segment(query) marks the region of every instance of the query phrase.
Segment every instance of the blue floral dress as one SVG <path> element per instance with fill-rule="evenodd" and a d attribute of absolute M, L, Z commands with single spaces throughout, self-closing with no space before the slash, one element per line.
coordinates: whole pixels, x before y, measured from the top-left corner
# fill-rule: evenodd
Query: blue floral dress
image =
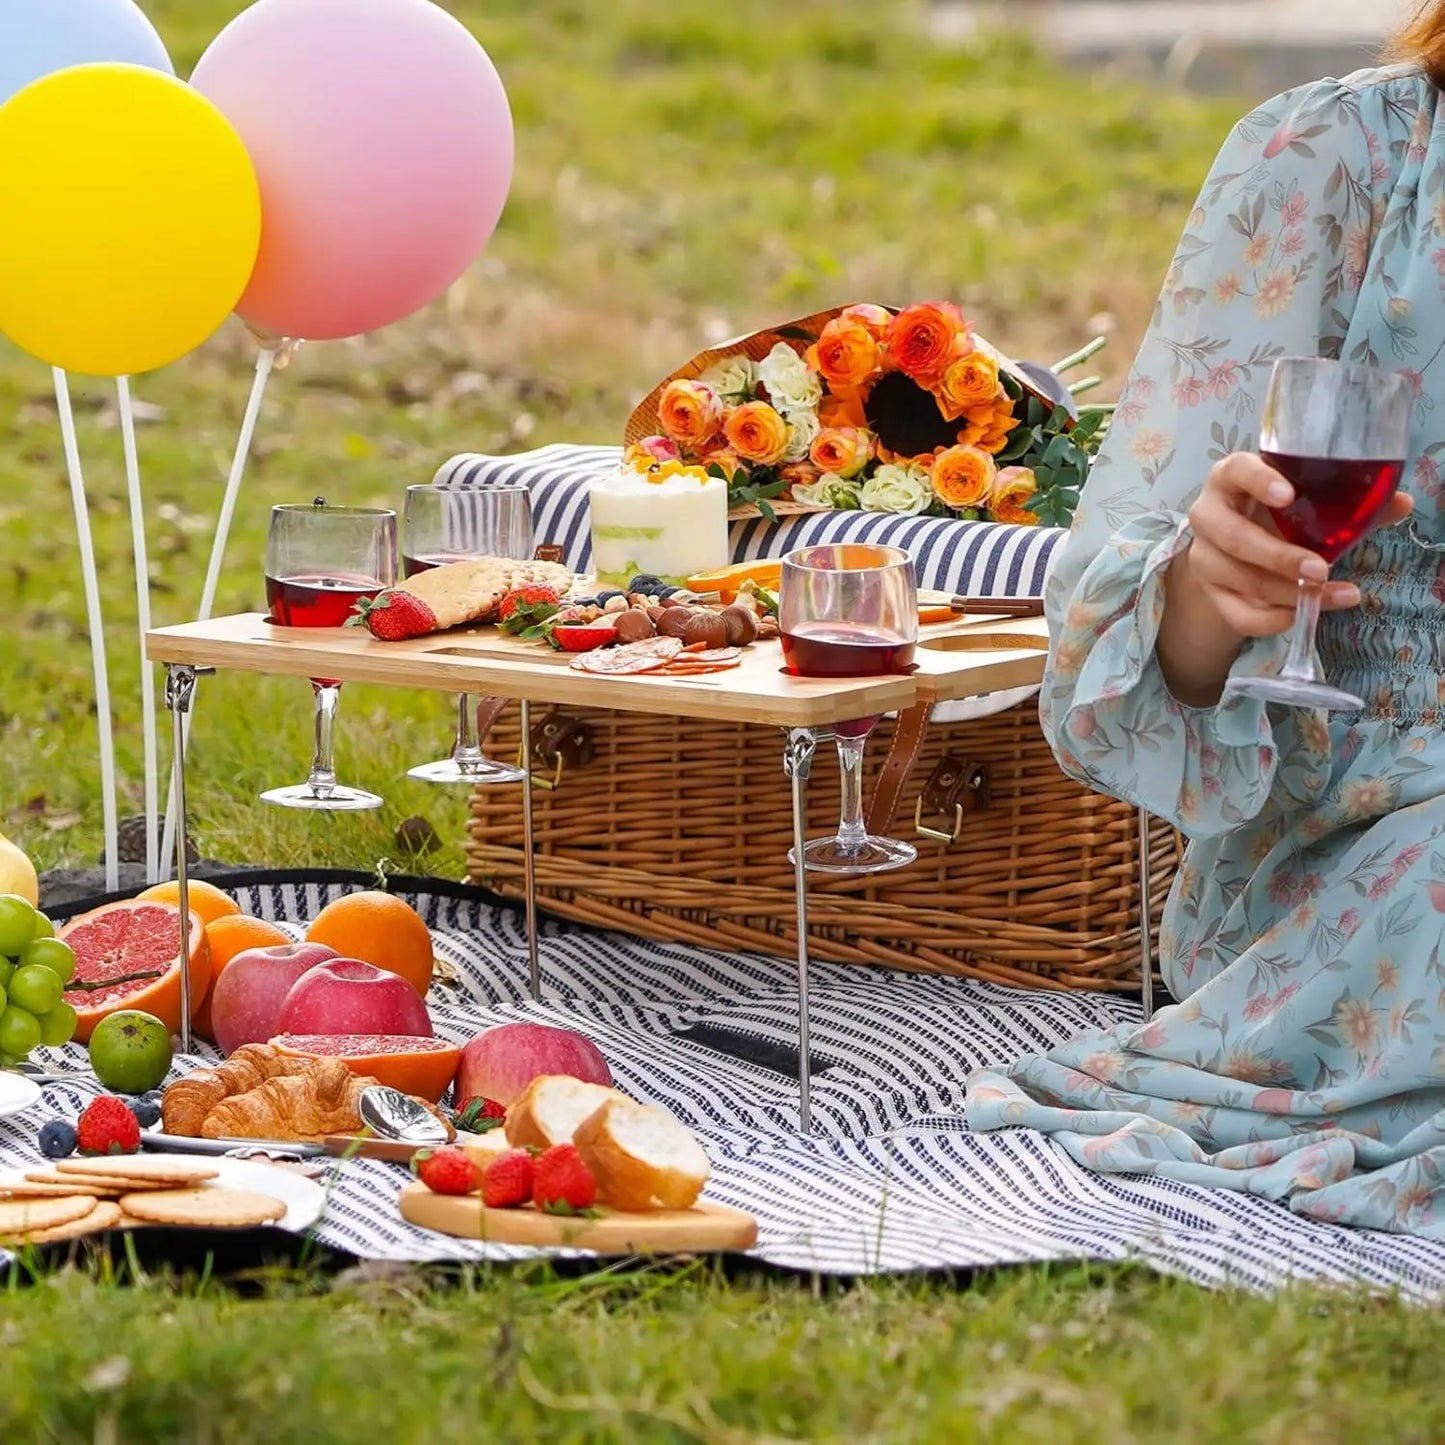
<path fill-rule="evenodd" d="M 1043 1130 L 1094 1170 L 1151 1174 L 1258 1193 L 1320 1219 L 1445 1239 L 1445 711 L 1445 503 L 1445 222 L 1445 116 L 1437 89 L 1413 67 L 1319 82 L 1271 101 L 1237 125 L 1206 182 L 1168 275 L 1156 314 L 1047 592 L 1053 644 L 1041 702 L 1042 723 L 1063 766 L 1076 778 L 1174 821 L 1192 841 L 1166 907 L 1159 954 L 1175 1003 L 1144 1024 L 1080 1038 L 1048 1055 L 977 1073 L 969 1083 L 970 1127 Z M 1168 564 L 1189 541 L 1185 512 L 1216 458 L 1256 446 L 1258 412 L 1272 362 L 1282 354 L 1318 354 L 1404 370 L 1416 384 L 1415 432 L 1408 481 L 1415 517 L 1358 545 L 1334 570 L 1361 587 L 1361 607 L 1325 618 L 1318 649 L 1328 677 L 1368 700 L 1358 716 L 1290 710 L 1232 696 L 1210 711 L 1187 708 L 1170 697 L 1154 654 Z M 1273 671 L 1283 659 L 1283 638 L 1247 644 L 1236 671 Z"/>

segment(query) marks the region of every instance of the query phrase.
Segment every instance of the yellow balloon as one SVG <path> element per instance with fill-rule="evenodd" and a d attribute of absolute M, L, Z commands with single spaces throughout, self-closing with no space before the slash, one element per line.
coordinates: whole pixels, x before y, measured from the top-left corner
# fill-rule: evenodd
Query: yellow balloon
<path fill-rule="evenodd" d="M 137 374 L 173 362 L 206 340 L 229 315 L 250 279 L 260 245 L 260 191 L 252 162 L 238 134 L 215 106 L 183 82 L 147 68 L 107 63 L 73 67 L 39 79 L 0 106 L 0 331 L 29 353 L 64 370 L 109 376 Z"/>

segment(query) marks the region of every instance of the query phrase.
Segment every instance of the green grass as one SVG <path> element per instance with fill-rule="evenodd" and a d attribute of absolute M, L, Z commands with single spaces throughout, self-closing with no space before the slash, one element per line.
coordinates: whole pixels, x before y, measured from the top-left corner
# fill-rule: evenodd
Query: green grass
<path fill-rule="evenodd" d="M 1019 356 L 1060 357 L 1110 317 L 1109 382 L 1127 366 L 1186 210 L 1236 107 L 1062 73 L 1003 38 L 971 50 L 933 50 L 917 38 L 923 8 L 895 0 L 673 0 L 466 0 L 451 7 L 477 31 L 506 79 L 519 126 L 518 182 L 495 245 L 445 302 L 375 338 L 311 347 L 272 385 L 233 536 L 218 610 L 256 607 L 268 506 L 313 497 L 390 505 L 456 450 L 508 451 L 549 441 L 617 438 L 634 399 L 704 342 L 847 300 L 956 297 L 988 336 Z M 251 1297 L 182 1283 L 118 1290 L 106 1276 L 63 1275 L 0 1299 L 0 1338 L 7 1347 L 0 1440 L 29 1440 L 937 1440 L 1422 1440 L 1439 1438 L 1439 1327 L 1432 1315 L 1349 1296 L 1228 1297 L 1136 1273 L 1023 1271 L 970 1285 L 883 1284 L 822 1296 L 791 1280 L 726 1284 L 703 1273 L 563 1282 L 499 1273 L 442 1291 L 426 1278 L 326 1294 L 320 1277 Z M 84 611 L 48 372 L 36 362 L 0 349 L 0 679 L 0 822 L 44 867 L 95 860 L 101 825 Z M 424 813 L 448 842 L 427 867 L 459 875 L 465 800 L 404 779 L 405 766 L 445 750 L 450 722 L 446 700 L 355 686 L 342 699 L 342 774 L 387 795 L 380 815 L 306 818 L 256 806 L 257 790 L 303 776 L 310 740 L 305 685 L 233 676 L 203 682 L 194 737 L 191 801 L 205 853 L 236 861 L 368 867 L 388 854 L 399 819 Z M 137 397 L 165 412 L 140 432 L 157 621 L 192 617 L 254 352 L 235 324 L 190 360 L 136 383 Z M 132 589 L 119 438 L 107 386 L 77 381 L 82 447 L 100 551 L 126 813 L 140 810 L 140 756 Z M 151 0 L 183 74 L 240 0 Z"/>

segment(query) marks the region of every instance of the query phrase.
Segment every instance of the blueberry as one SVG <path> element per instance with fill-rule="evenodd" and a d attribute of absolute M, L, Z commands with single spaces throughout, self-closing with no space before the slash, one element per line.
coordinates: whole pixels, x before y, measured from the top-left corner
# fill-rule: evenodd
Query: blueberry
<path fill-rule="evenodd" d="M 656 594 L 660 600 L 670 598 L 677 595 L 685 589 L 672 585 L 664 585 Z"/>
<path fill-rule="evenodd" d="M 570 599 L 568 606 L 581 607 L 593 605 L 598 605 L 600 599 L 596 597 L 579 597 Z"/>
<path fill-rule="evenodd" d="M 51 1120 L 44 1125 L 39 1132 L 39 1146 L 42 1153 L 46 1158 L 59 1159 L 70 1156 L 76 1149 L 77 1137 L 75 1128 L 67 1122 L 60 1120 Z"/>
<path fill-rule="evenodd" d="M 160 1103 L 153 1097 L 146 1096 L 133 1100 L 129 1106 L 136 1119 L 139 1126 L 144 1129 L 152 1128 L 160 1121 L 161 1115 Z"/>
<path fill-rule="evenodd" d="M 650 596 L 657 595 L 663 584 L 660 578 L 646 574 L 640 574 L 631 580 L 627 589 L 627 593 L 643 593 Z"/>
<path fill-rule="evenodd" d="M 614 597 L 620 597 L 625 599 L 626 595 L 620 589 L 610 588 L 599 591 L 596 598 L 596 602 L 600 605 L 604 605 L 609 600 Z"/>

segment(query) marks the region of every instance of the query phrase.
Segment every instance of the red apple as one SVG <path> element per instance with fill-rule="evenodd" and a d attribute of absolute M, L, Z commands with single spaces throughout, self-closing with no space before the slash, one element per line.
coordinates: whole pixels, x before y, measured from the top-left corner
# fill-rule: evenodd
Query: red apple
<path fill-rule="evenodd" d="M 307 970 L 293 985 L 283 1001 L 273 1034 L 341 1034 L 434 1036 L 434 1031 L 427 1008 L 412 985 L 400 976 L 356 959 L 336 958 Z"/>
<path fill-rule="evenodd" d="M 532 1023 L 519 1022 L 494 1026 L 476 1037 L 464 1047 L 455 1081 L 455 1097 L 460 1103 L 479 1096 L 507 1107 L 524 1092 L 533 1079 L 546 1075 L 564 1075 L 605 1086 L 614 1084 L 608 1064 L 598 1048 L 582 1034 L 569 1030 Z"/>
<path fill-rule="evenodd" d="M 234 956 L 214 984 L 210 1000 L 212 1029 L 216 1043 L 225 1056 L 245 1043 L 266 1042 L 278 1031 L 276 1025 L 285 998 L 298 979 L 310 969 L 337 957 L 336 951 L 322 944 L 304 943 L 251 948 Z"/>

